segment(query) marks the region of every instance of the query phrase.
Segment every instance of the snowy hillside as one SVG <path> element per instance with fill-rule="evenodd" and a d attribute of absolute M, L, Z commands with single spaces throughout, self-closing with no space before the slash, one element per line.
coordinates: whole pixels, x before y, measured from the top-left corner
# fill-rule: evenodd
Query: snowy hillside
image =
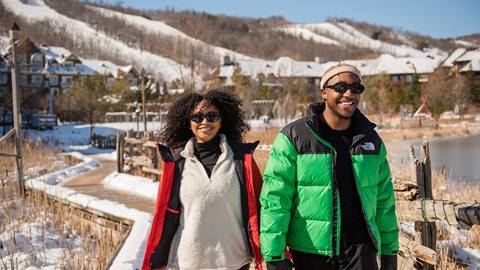
<path fill-rule="evenodd" d="M 181 80 L 190 77 L 190 70 L 184 66 L 170 59 L 153 54 L 147 51 L 143 51 L 128 46 L 124 43 L 99 32 L 82 22 L 67 17 L 46 6 L 44 2 L 40 0 L 28 0 L 26 4 L 16 0 L 0 0 L 7 10 L 18 16 L 20 16 L 33 23 L 47 20 L 58 26 L 57 31 L 62 28 L 73 36 L 74 40 L 78 40 L 86 43 L 95 44 L 101 50 L 108 52 L 125 61 L 132 63 L 138 67 L 144 67 L 147 71 L 152 73 L 159 79 L 170 81 L 177 79 Z M 197 86 L 201 78 L 196 78 Z"/>
<path fill-rule="evenodd" d="M 227 55 L 235 59 L 242 60 L 251 60 L 252 58 L 243 54 L 234 51 L 219 47 L 208 44 L 202 41 L 189 36 L 175 28 L 172 27 L 165 23 L 160 21 L 150 20 L 146 18 L 139 16 L 127 14 L 99 7 L 87 6 L 92 10 L 99 12 L 103 15 L 107 17 L 115 17 L 124 21 L 127 23 L 136 27 L 141 31 L 159 34 L 168 36 L 172 38 L 177 38 L 184 39 L 185 42 L 189 42 L 193 45 L 199 46 L 203 46 L 212 50 L 219 58 Z"/>
<path fill-rule="evenodd" d="M 319 43 L 343 46 L 353 46 L 361 48 L 366 48 L 381 53 L 387 53 L 399 57 L 425 57 L 426 53 L 406 45 L 395 45 L 370 38 L 347 23 L 337 22 L 339 23 L 325 22 L 327 23 L 309 24 L 294 24 L 290 26 L 281 28 L 279 30 L 296 37 L 301 38 Z M 404 35 L 399 34 L 399 38 L 407 44 L 411 44 Z M 439 54 L 444 55 L 445 53 L 440 51 Z"/>

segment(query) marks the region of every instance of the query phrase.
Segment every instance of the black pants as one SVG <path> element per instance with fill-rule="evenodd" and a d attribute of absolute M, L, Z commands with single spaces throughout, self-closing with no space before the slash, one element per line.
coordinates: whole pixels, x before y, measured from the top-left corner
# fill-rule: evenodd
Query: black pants
<path fill-rule="evenodd" d="M 359 244 L 351 245 L 339 256 L 332 257 L 315 254 L 306 253 L 293 250 L 290 251 L 293 257 L 293 261 L 295 266 L 295 270 L 317 270 L 315 269 L 324 270 L 378 270 L 376 251 L 370 243 L 361 243 Z"/>

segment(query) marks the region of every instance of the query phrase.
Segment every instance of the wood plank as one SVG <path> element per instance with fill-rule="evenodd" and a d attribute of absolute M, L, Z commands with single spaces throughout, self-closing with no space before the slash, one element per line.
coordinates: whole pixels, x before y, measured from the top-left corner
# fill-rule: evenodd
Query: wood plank
<path fill-rule="evenodd" d="M 160 170 L 149 167 L 143 166 L 142 169 L 143 172 L 154 174 L 160 176 L 162 175 L 162 171 Z"/>
<path fill-rule="evenodd" d="M 15 129 L 12 129 L 5 134 L 5 135 L 0 138 L 0 144 L 4 142 L 6 140 L 13 136 L 15 133 L 16 132 Z"/>
<path fill-rule="evenodd" d="M 125 137 L 125 143 L 128 144 L 143 144 L 145 143 L 145 139 L 138 139 L 130 137 Z"/>
<path fill-rule="evenodd" d="M 459 224 L 456 218 L 457 209 L 463 205 L 456 205 L 452 202 L 441 200 L 416 200 L 412 201 L 400 200 L 396 202 L 398 218 L 403 221 L 426 221 L 433 222 L 439 220 L 455 226 Z"/>
<path fill-rule="evenodd" d="M 18 157 L 17 156 L 16 154 L 6 153 L 1 153 L 0 151 L 0 156 L 14 157 Z"/>
<path fill-rule="evenodd" d="M 144 147 L 155 148 L 156 148 L 156 145 L 157 143 L 158 142 L 149 140 L 147 141 L 143 144 Z"/>
<path fill-rule="evenodd" d="M 400 251 L 404 253 L 409 254 L 412 256 L 417 258 L 427 263 L 432 265 L 436 265 L 437 258 L 437 254 L 436 251 L 430 248 L 424 246 L 418 243 L 403 236 L 399 236 L 400 247 Z"/>
<path fill-rule="evenodd" d="M 149 167 L 153 167 L 152 162 L 150 159 L 145 156 L 134 156 L 130 158 L 130 160 L 133 164 L 136 167 L 145 166 Z"/>

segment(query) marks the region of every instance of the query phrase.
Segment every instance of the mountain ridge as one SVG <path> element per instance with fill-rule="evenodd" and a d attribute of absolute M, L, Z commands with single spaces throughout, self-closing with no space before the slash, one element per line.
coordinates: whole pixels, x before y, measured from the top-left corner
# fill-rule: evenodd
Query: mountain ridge
<path fill-rule="evenodd" d="M 164 80 L 183 79 L 190 77 L 201 76 L 222 63 L 222 58 L 227 55 L 234 59 L 277 59 L 285 56 L 300 61 L 321 61 L 374 58 L 386 52 L 398 57 L 412 56 L 417 57 L 444 57 L 455 48 L 465 46 L 479 46 L 480 34 L 465 36 L 461 40 L 445 39 L 436 39 L 409 32 L 399 32 L 390 27 L 382 26 L 338 18 L 333 18 L 319 24 L 294 24 L 279 16 L 260 19 L 254 19 L 221 15 L 213 15 L 203 12 L 188 11 L 148 10 L 142 11 L 92 2 L 81 2 L 73 0 L 28 0 L 23 3 L 13 0 L 0 0 L 0 15 L 7 17 L 0 25 L 0 29 L 6 30 L 12 20 L 20 20 L 28 35 L 33 36 L 38 42 L 65 47 L 83 57 L 100 58 L 118 63 L 131 64 L 144 67 Z M 58 37 L 49 37 L 39 34 L 32 20 L 44 25 L 46 29 L 40 30 L 53 32 Z M 38 15 L 48 9 L 48 15 L 41 20 Z M 38 9 L 35 15 L 24 11 Z"/>

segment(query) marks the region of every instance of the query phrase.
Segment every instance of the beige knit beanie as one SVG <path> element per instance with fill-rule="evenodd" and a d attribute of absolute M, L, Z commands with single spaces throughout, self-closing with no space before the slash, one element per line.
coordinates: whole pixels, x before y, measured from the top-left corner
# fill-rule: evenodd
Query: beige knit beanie
<path fill-rule="evenodd" d="M 324 89 L 326 82 L 331 78 L 341 73 L 344 73 L 349 72 L 355 74 L 360 80 L 361 83 L 362 79 L 360 71 L 355 67 L 355 66 L 343 63 L 342 63 L 335 66 L 328 68 L 324 73 L 321 79 L 320 85 L 320 89 Z"/>

